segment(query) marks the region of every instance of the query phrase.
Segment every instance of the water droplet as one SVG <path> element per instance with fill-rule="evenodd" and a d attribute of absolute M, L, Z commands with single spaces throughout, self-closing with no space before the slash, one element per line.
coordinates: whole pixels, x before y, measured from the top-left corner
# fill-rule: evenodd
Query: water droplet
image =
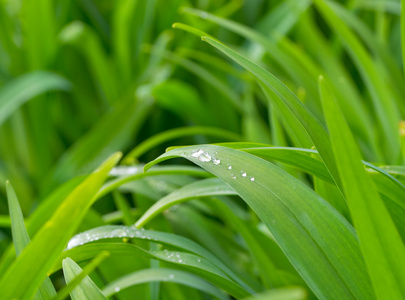
<path fill-rule="evenodd" d="M 115 292 L 119 292 L 120 291 L 120 287 L 115 287 L 114 290 Z"/>
<path fill-rule="evenodd" d="M 173 274 L 169 274 L 169 279 L 171 280 L 175 278 L 175 275 Z"/>
<path fill-rule="evenodd" d="M 197 259 L 197 262 L 201 262 L 201 259 Z"/>
<path fill-rule="evenodd" d="M 247 175 L 247 173 L 243 171 L 241 171 L 241 173 L 242 177 L 246 177 Z"/>
<path fill-rule="evenodd" d="M 232 166 L 230 165 L 226 168 L 230 170 L 232 169 Z"/>
<path fill-rule="evenodd" d="M 179 259 L 178 262 L 181 263 L 184 261 L 181 259 Z"/>
<path fill-rule="evenodd" d="M 236 176 L 233 174 L 231 174 L 231 179 L 236 179 Z"/>
<path fill-rule="evenodd" d="M 206 152 L 202 151 L 204 150 L 199 149 L 191 154 L 192 157 L 194 157 L 203 162 L 207 162 L 211 161 L 212 157 Z"/>
<path fill-rule="evenodd" d="M 215 159 L 214 157 L 213 162 L 214 165 L 219 165 L 220 164 L 220 160 L 219 159 Z"/>
<path fill-rule="evenodd" d="M 253 177 L 251 177 L 250 180 L 253 181 L 256 179 Z"/>

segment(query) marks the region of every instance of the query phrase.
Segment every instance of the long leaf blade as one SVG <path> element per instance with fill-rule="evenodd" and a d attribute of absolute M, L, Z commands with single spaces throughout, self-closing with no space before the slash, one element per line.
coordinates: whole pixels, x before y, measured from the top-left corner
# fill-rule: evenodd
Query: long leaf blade
<path fill-rule="evenodd" d="M 399 299 L 405 297 L 405 275 L 403 271 L 405 267 L 405 249 L 399 234 L 383 202 L 380 197 L 372 180 L 366 173 L 361 162 L 361 155 L 355 144 L 354 139 L 339 107 L 322 78 L 320 78 L 320 88 L 325 117 L 329 128 L 333 149 L 344 191 L 354 223 L 358 233 L 362 252 L 369 271 L 376 295 L 380 299 Z"/>

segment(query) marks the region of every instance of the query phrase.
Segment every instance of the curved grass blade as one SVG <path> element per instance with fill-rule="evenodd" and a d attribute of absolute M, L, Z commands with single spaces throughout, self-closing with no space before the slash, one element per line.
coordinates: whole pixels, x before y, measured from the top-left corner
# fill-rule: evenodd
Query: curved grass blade
<path fill-rule="evenodd" d="M 92 229 L 74 236 L 69 242 L 67 249 L 71 249 L 84 244 L 104 239 L 115 238 L 131 238 L 156 242 L 190 252 L 202 257 L 211 262 L 224 272 L 230 277 L 248 290 L 253 291 L 250 287 L 231 270 L 215 256 L 197 243 L 184 237 L 175 234 L 150 230 L 138 229 L 134 227 L 112 225 L 110 226 L 104 226 Z"/>
<path fill-rule="evenodd" d="M 140 257 L 156 259 L 168 263 L 173 267 L 175 267 L 188 270 L 197 275 L 209 281 L 227 292 L 236 298 L 243 298 L 254 292 L 249 293 L 248 291 L 225 275 L 220 269 L 211 262 L 200 256 L 182 252 L 160 251 L 152 252 L 131 244 L 123 243 L 118 244 L 112 243 L 97 243 L 95 244 L 89 244 L 77 247 L 64 252 L 61 257 L 62 258 L 69 256 L 79 262 L 95 257 L 100 251 L 107 251 L 114 255 L 127 255 L 133 257 L 133 259 L 139 259 Z M 54 265 L 53 270 L 59 269 L 61 265 Z"/>
<path fill-rule="evenodd" d="M 96 269 L 104 259 L 108 257 L 110 253 L 106 251 L 102 252 L 88 264 L 87 264 L 79 274 L 75 274 L 78 276 L 72 276 L 68 283 L 66 279 L 67 285 L 58 292 L 57 296 L 51 300 L 62 300 L 68 297 L 70 293 L 74 290 L 73 294 L 76 295 L 81 291 L 89 289 L 91 293 L 92 286 L 88 287 L 85 282 L 81 283 L 84 279 L 88 282 L 88 275 Z M 62 263 L 65 277 L 65 279 L 67 275 L 64 269 L 73 268 L 76 264 L 71 259 L 67 257 Z M 77 289 L 74 288 L 79 285 L 80 287 Z M 88 295 L 87 290 L 86 293 Z"/>
<path fill-rule="evenodd" d="M 163 143 L 174 139 L 183 137 L 187 136 L 200 135 L 217 137 L 229 140 L 240 141 L 242 138 L 238 135 L 229 131 L 218 128 L 197 126 L 195 127 L 189 127 L 177 128 L 162 132 L 159 133 L 147 139 L 138 145 L 125 156 L 122 163 L 129 163 L 138 158 L 143 154 L 157 146 Z"/>
<path fill-rule="evenodd" d="M 291 262 L 316 295 L 321 298 L 369 299 L 373 298 L 371 286 L 360 251 L 357 238 L 354 230 L 348 222 L 332 207 L 304 184 L 274 165 L 262 159 L 240 151 L 212 145 L 201 145 L 197 147 L 188 147 L 172 150 L 145 166 L 145 171 L 156 163 L 175 157 L 184 157 L 212 173 L 231 186 L 249 205 L 269 228 L 277 242 Z M 213 164 L 213 159 L 222 161 L 217 165 Z"/>
<path fill-rule="evenodd" d="M 147 269 L 138 271 L 124 276 L 108 284 L 103 290 L 103 292 L 106 297 L 110 297 L 122 290 L 131 286 L 144 283 L 157 281 L 166 282 L 171 282 L 194 288 L 211 295 L 219 299 L 225 300 L 229 298 L 220 290 L 199 277 L 187 272 L 173 269 L 159 268 Z"/>
<path fill-rule="evenodd" d="M 86 274 L 79 284 L 79 285 L 74 288 L 70 293 L 72 300 L 96 300 L 107 299 L 100 290 L 90 278 L 87 274 Z M 68 257 L 63 260 L 63 269 L 65 280 L 67 284 L 71 283 L 77 277 L 81 276 L 84 272 L 73 260 Z"/>
<path fill-rule="evenodd" d="M 181 203 L 191 199 L 202 197 L 224 195 L 236 195 L 237 193 L 230 187 L 218 179 L 216 178 L 211 178 L 198 181 L 185 186 L 175 191 L 161 199 L 146 211 L 143 215 L 135 224 L 136 227 L 143 227 L 148 222 L 162 212 L 167 209 L 173 206 Z"/>
<path fill-rule="evenodd" d="M 16 251 L 16 255 L 19 256 L 26 246 L 30 243 L 30 239 L 25 226 L 22 212 L 15 192 L 9 181 L 7 181 L 6 184 L 7 194 L 11 223 L 11 227 L 14 246 Z M 57 294 L 52 283 L 50 279 L 47 276 L 44 281 L 35 295 L 33 299 L 48 299 Z"/>
<path fill-rule="evenodd" d="M 325 116 L 328 126 L 339 173 L 342 179 L 342 185 L 355 226 L 359 235 L 360 245 L 373 285 L 375 293 L 379 299 L 399 299 L 405 297 L 405 275 L 403 271 L 405 267 L 405 250 L 400 236 L 371 178 L 367 175 L 361 162 L 360 151 L 356 148 L 354 139 L 339 107 L 329 90 L 321 78 L 320 83 L 320 89 Z"/>
<path fill-rule="evenodd" d="M 115 179 L 110 181 L 103 185 L 99 192 L 98 192 L 95 199 L 98 199 L 117 188 L 125 183 L 140 179 L 151 176 L 166 175 L 186 175 L 198 177 L 212 177 L 212 175 L 199 168 L 187 166 L 164 166 L 151 170 L 150 174 L 146 173 L 140 173 L 140 170 L 135 172 L 135 173 L 124 176 L 120 176 Z"/>
<path fill-rule="evenodd" d="M 67 91 L 70 87 L 70 83 L 65 79 L 56 74 L 44 71 L 36 71 L 21 76 L 15 79 L 0 89 L 0 125 L 15 111 L 24 103 L 29 100 L 32 99 L 41 94 L 53 90 L 58 90 Z"/>
<path fill-rule="evenodd" d="M 43 280 L 44 280 L 48 271 L 56 260 L 71 236 L 80 224 L 87 212 L 93 202 L 93 198 L 106 178 L 108 173 L 121 157 L 121 153 L 116 153 L 97 169 L 94 173 L 90 175 L 74 190 L 69 195 L 59 207 L 48 221 L 35 236 L 17 259 L 0 279 L 0 289 L 4 298 L 7 299 L 17 298 L 22 299 L 30 299 Z M 21 278 L 18 281 L 14 278 Z"/>
<path fill-rule="evenodd" d="M 273 98 L 276 102 L 277 106 L 283 106 L 292 111 L 295 116 L 303 126 L 314 143 L 333 178 L 339 187 L 340 185 L 339 178 L 333 156 L 328 135 L 324 126 L 309 112 L 301 101 L 278 79 L 273 75 L 267 71 L 245 58 L 216 40 L 209 37 L 203 36 L 202 40 L 207 42 L 231 58 L 236 62 L 245 68 L 254 75 L 278 96 Z"/>

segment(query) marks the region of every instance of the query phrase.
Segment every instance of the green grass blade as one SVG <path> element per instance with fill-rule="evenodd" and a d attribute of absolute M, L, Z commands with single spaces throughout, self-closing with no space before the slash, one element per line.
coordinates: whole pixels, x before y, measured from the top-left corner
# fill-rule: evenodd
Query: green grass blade
<path fill-rule="evenodd" d="M 293 287 L 289 288 L 283 288 L 275 289 L 262 293 L 259 294 L 249 298 L 243 300 L 303 300 L 307 299 L 307 294 L 305 290 L 301 288 L 297 287 Z"/>
<path fill-rule="evenodd" d="M 234 190 L 224 183 L 216 178 L 212 178 L 208 179 L 202 180 L 189 184 L 177 190 L 161 199 L 157 202 L 145 212 L 141 218 L 136 222 L 135 226 L 139 228 L 144 226 L 160 213 L 172 206 L 179 204 L 188 200 L 201 197 L 223 195 L 235 195 L 236 193 Z"/>
<path fill-rule="evenodd" d="M 7 180 L 6 184 L 7 194 L 11 224 L 11 228 L 15 250 L 18 257 L 25 247 L 30 243 L 30 239 L 26 230 L 23 215 L 18 201 L 17 196 L 11 184 Z"/>
<path fill-rule="evenodd" d="M 336 16 L 327 3 L 323 1 L 315 0 L 314 3 L 330 26 L 343 41 L 348 52 L 351 56 L 359 71 L 371 95 L 373 102 L 374 110 L 384 134 L 384 138 L 387 142 L 385 145 L 386 160 L 392 163 L 396 163 L 399 158 L 399 148 L 400 150 L 398 129 L 399 121 L 399 113 L 393 98 L 377 68 L 369 54 L 354 34 L 350 30 L 343 21 Z"/>
<path fill-rule="evenodd" d="M 68 256 L 63 262 L 63 270 L 66 283 L 68 284 L 72 283 L 74 279 L 80 276 L 82 276 L 85 278 L 82 278 L 80 283 L 70 292 L 71 300 L 93 300 L 107 299 L 100 290 L 95 283 L 91 280 L 89 276 L 87 275 L 83 276 L 84 274 L 85 272 L 71 259 Z"/>
<path fill-rule="evenodd" d="M 236 298 L 242 298 L 248 296 L 250 293 L 241 286 L 232 280 L 222 271 L 210 261 L 200 256 L 184 252 L 166 251 L 149 251 L 134 245 L 125 243 L 118 244 L 108 243 L 99 243 L 95 244 L 92 244 L 80 246 L 64 252 L 62 257 L 71 257 L 79 262 L 85 260 L 87 260 L 97 255 L 100 251 L 104 250 L 110 252 L 112 255 L 116 254 L 121 255 L 128 255 L 133 259 L 146 258 L 157 259 L 168 264 L 172 267 L 189 270 L 191 272 L 209 281 L 227 292 Z M 54 266 L 54 270 L 58 270 L 58 266 Z"/>
<path fill-rule="evenodd" d="M 70 293 L 74 290 L 73 294 L 76 295 L 78 294 L 80 290 L 86 290 L 87 288 L 86 283 L 81 284 L 84 279 L 99 266 L 102 261 L 110 255 L 109 252 L 102 252 L 88 264 L 85 266 L 80 274 L 76 274 L 78 276 L 74 276 L 75 274 L 71 274 L 71 278 L 67 281 L 66 279 L 67 285 L 59 291 L 57 295 L 51 300 L 62 300 L 68 297 Z M 65 278 L 68 274 L 65 273 L 65 269 L 67 269 L 70 267 L 74 268 L 74 263 L 71 259 L 67 258 L 62 262 Z M 75 289 L 75 288 L 79 285 L 79 289 Z M 88 288 L 91 289 L 91 287 Z"/>
<path fill-rule="evenodd" d="M 125 183 L 151 176 L 164 175 L 186 175 L 205 178 L 208 177 L 212 177 L 212 175 L 199 168 L 192 167 L 188 166 L 162 166 L 164 167 L 157 168 L 153 170 L 149 173 L 140 173 L 140 171 L 128 174 L 124 176 L 119 176 L 119 177 L 104 184 L 96 196 L 96 199 L 98 199 L 112 191 Z"/>
<path fill-rule="evenodd" d="M 346 197 L 353 221 L 359 237 L 361 249 L 372 281 L 375 293 L 379 299 L 400 299 L 405 297 L 405 275 L 403 271 L 405 267 L 405 249 L 399 234 L 383 202 L 380 197 L 372 180 L 366 173 L 361 162 L 361 155 L 355 144 L 354 139 L 337 103 L 321 78 L 320 87 L 325 116 L 328 126 L 335 157 L 342 182 L 343 190 Z"/>
<path fill-rule="evenodd" d="M 224 139 L 236 141 L 240 141 L 242 138 L 238 135 L 232 132 L 218 128 L 210 127 L 197 126 L 193 127 L 185 127 L 172 129 L 167 131 L 161 132 L 145 140 L 129 152 L 123 159 L 123 163 L 129 163 L 138 158 L 143 154 L 157 146 L 171 140 L 187 136 L 200 135 L 208 136 L 217 137 Z"/>
<path fill-rule="evenodd" d="M 111 238 L 131 238 L 143 240 L 157 241 L 162 244 L 177 248 L 178 249 L 188 251 L 204 258 L 211 262 L 233 279 L 242 285 L 248 290 L 253 291 L 248 285 L 214 255 L 203 247 L 193 241 L 181 236 L 169 233 L 142 229 L 140 230 L 134 227 L 118 226 L 102 226 L 79 234 L 73 237 L 68 244 L 68 249 L 71 249 L 83 244 L 89 243 L 93 241 Z"/>
<path fill-rule="evenodd" d="M 322 298 L 369 299 L 373 297 L 370 284 L 354 230 L 346 220 L 340 215 L 325 201 L 304 184 L 272 164 L 262 159 L 240 151 L 212 145 L 201 145 L 173 150 L 161 156 L 153 162 L 145 166 L 145 171 L 154 164 L 170 158 L 183 157 L 199 165 L 233 187 L 269 228 L 276 240 L 291 262 L 316 295 Z M 213 159 L 221 161 L 218 165 L 213 164 Z"/>
<path fill-rule="evenodd" d="M 301 101 L 279 80 L 273 75 L 265 70 L 214 39 L 207 37 L 202 37 L 202 40 L 207 42 L 231 58 L 246 69 L 253 74 L 277 95 L 274 99 L 278 99 L 282 100 L 278 105 L 283 105 L 290 109 L 306 130 L 314 143 L 333 178 L 339 185 L 339 179 L 331 150 L 330 143 L 327 133 L 323 125 L 309 112 Z"/>
<path fill-rule="evenodd" d="M 35 236 L 31 242 L 7 271 L 0 279 L 0 288 L 2 295 L 5 299 L 15 298 L 26 299 L 30 299 L 40 284 L 45 278 L 47 273 L 84 217 L 93 202 L 92 200 L 106 178 L 108 173 L 121 157 L 120 152 L 111 157 L 92 174 L 87 177 L 64 201 L 48 221 Z M 23 278 L 18 274 L 24 274 Z M 20 280 L 13 280 L 16 278 L 20 278 Z"/>
<path fill-rule="evenodd" d="M 65 79 L 56 74 L 43 71 L 36 71 L 21 76 L 8 83 L 7 85 L 3 86 L 0 92 L 0 125 L 15 111 L 24 103 L 31 99 L 32 99 L 39 95 L 52 90 L 60 90 L 67 91 L 70 87 L 70 83 Z"/>
<path fill-rule="evenodd" d="M 112 110 L 105 113 L 89 131 L 78 140 L 65 152 L 57 163 L 50 175 L 52 180 L 48 180 L 46 187 L 47 189 L 74 176 L 89 172 L 115 151 L 119 151 L 128 144 L 129 137 L 135 135 L 145 119 L 148 115 L 151 107 L 146 103 L 140 100 L 130 99 L 117 103 L 113 106 Z M 115 123 L 115 127 L 110 125 Z"/>
<path fill-rule="evenodd" d="M 6 182 L 7 193 L 9 206 L 12 233 L 14 246 L 16 251 L 16 255 L 19 256 L 26 246 L 30 243 L 30 239 L 25 226 L 24 221 L 23 215 L 15 192 L 13 188 L 9 182 Z M 40 287 L 38 292 L 35 294 L 34 299 L 48 299 L 54 296 L 56 293 L 51 281 L 47 276 L 44 281 Z"/>
<path fill-rule="evenodd" d="M 108 284 L 103 290 L 104 295 L 111 297 L 119 291 L 134 285 L 150 282 L 158 281 L 161 282 L 171 282 L 194 288 L 211 295 L 216 298 L 226 300 L 227 298 L 222 291 L 196 276 L 190 273 L 174 269 L 158 268 L 153 269 L 147 269 L 138 271 L 124 276 Z"/>
<path fill-rule="evenodd" d="M 405 1 L 403 0 L 401 2 L 401 42 L 402 56 L 402 60 L 404 72 L 405 75 Z"/>
<path fill-rule="evenodd" d="M 119 83 L 118 79 L 103 47 L 99 38 L 92 28 L 80 21 L 76 21 L 70 24 L 69 24 L 63 28 L 59 35 L 60 41 L 65 44 L 71 45 L 81 51 L 83 55 L 86 59 L 92 75 L 93 84 L 100 87 L 102 96 L 108 104 L 112 104 L 117 101 L 119 94 Z"/>

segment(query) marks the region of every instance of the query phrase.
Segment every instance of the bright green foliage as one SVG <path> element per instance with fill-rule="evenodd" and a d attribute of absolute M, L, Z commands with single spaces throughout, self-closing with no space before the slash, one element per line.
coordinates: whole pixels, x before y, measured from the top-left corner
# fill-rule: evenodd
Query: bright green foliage
<path fill-rule="evenodd" d="M 360 299 L 405 299 L 405 267 L 405 8 L 404 1 L 318 0 L 284 0 L 264 1 L 242 0 L 124 0 L 32 1 L 3 0 L 0 4 L 0 299 L 135 299 L 156 300 L 261 299 L 265 300 Z"/>

